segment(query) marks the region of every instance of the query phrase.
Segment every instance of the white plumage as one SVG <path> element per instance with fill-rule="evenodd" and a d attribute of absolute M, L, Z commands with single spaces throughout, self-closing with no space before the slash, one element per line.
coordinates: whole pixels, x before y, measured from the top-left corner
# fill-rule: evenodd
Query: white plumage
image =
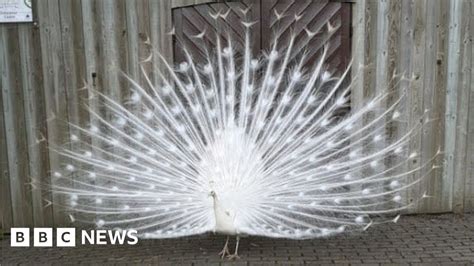
<path fill-rule="evenodd" d="M 53 185 L 53 192 L 65 195 L 74 220 L 79 222 L 94 223 L 99 227 L 137 229 L 142 237 L 167 238 L 214 232 L 230 235 L 240 234 L 299 239 L 322 237 L 353 230 L 363 230 L 374 224 L 397 220 L 399 213 L 418 201 L 408 202 L 403 197 L 405 191 L 422 180 L 432 169 L 431 161 L 411 170 L 406 165 L 417 156 L 409 151 L 409 142 L 422 126 L 416 125 L 398 138 L 388 137 L 386 128 L 401 121 L 405 92 L 375 95 L 361 108 L 343 113 L 340 109 L 349 107 L 350 79 L 349 68 L 339 77 L 332 76 L 324 64 L 330 43 L 325 47 L 317 62 L 304 67 L 305 53 L 300 53 L 299 60 L 290 61 L 295 38 L 291 38 L 284 53 L 278 52 L 278 39 L 268 52 L 259 57 L 250 51 L 250 21 L 243 21 L 247 31 L 243 54 L 238 58 L 232 42 L 216 38 L 216 50 L 209 51 L 208 62 L 198 66 L 185 50 L 187 60 L 174 68 L 163 59 L 167 71 L 159 74 L 163 78 L 156 87 L 144 71 L 145 85 L 125 77 L 131 85 L 129 100 L 122 103 L 94 91 L 105 114 L 90 108 L 93 123 L 87 128 L 72 126 L 80 133 L 71 137 L 71 141 L 81 143 L 81 149 L 66 149 L 59 151 L 69 163 L 54 173 L 54 178 L 68 182 Z M 423 169 L 425 174 L 419 179 L 406 178 Z M 228 254 L 227 242 L 222 254 Z M 68 178 L 74 172 L 74 183 Z"/>

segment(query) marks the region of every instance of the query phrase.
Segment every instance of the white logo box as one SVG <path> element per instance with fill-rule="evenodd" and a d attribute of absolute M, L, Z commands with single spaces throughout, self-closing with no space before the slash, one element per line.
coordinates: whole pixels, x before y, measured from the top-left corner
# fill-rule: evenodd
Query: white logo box
<path fill-rule="evenodd" d="M 54 236 L 52 228 L 33 228 L 33 246 L 38 247 L 53 247 L 53 242 Z M 56 228 L 56 247 L 72 247 L 76 246 L 76 228 Z M 30 228 L 11 228 L 10 234 L 11 232 L 10 243 L 11 247 L 30 247 Z"/>

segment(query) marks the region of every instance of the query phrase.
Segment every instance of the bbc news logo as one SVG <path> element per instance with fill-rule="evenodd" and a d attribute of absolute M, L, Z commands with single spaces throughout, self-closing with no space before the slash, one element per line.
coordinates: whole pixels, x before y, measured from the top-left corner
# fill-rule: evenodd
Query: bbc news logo
<path fill-rule="evenodd" d="M 56 228 L 54 237 L 53 228 L 33 228 L 33 234 L 30 239 L 30 228 L 11 228 L 11 238 L 10 243 L 11 247 L 29 247 L 32 239 L 34 247 L 53 247 L 53 239 L 56 239 L 56 247 L 76 247 L 76 228 Z M 104 245 L 108 244 L 115 245 L 134 245 L 138 243 L 137 230 L 122 230 L 118 231 L 112 230 L 80 230 L 80 245 Z"/>

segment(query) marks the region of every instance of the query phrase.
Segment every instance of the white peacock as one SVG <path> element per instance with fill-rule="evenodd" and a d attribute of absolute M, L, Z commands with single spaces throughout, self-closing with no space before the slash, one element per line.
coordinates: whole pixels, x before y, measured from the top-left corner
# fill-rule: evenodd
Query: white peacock
<path fill-rule="evenodd" d="M 136 229 L 142 238 L 172 238 L 214 232 L 230 235 L 255 235 L 279 238 L 302 239 L 324 237 L 349 231 L 364 230 L 374 224 L 399 220 L 399 213 L 413 206 L 419 200 L 407 201 L 402 197 L 406 191 L 423 180 L 435 167 L 431 160 L 415 168 L 406 167 L 418 154 L 409 151 L 409 141 L 420 132 L 423 121 L 409 129 L 399 137 L 388 137 L 386 130 L 391 124 L 404 123 L 401 110 L 407 96 L 404 91 L 387 92 L 370 98 L 364 106 L 342 113 L 340 109 L 349 107 L 351 84 L 350 65 L 339 77 L 334 77 L 326 70 L 325 63 L 330 44 L 326 45 L 318 61 L 306 66 L 304 51 L 296 62 L 289 59 L 294 50 L 295 37 L 290 38 L 284 53 L 278 52 L 278 39 L 274 40 L 271 50 L 259 56 L 252 54 L 250 36 L 253 22 L 243 21 L 246 31 L 244 50 L 239 61 L 230 38 L 225 42 L 216 36 L 216 50 L 209 50 L 206 64 L 197 64 L 185 49 L 186 61 L 175 68 L 162 57 L 166 69 L 158 86 L 154 85 L 143 69 L 144 85 L 124 76 L 131 85 L 131 98 L 123 103 L 98 92 L 93 92 L 106 114 L 91 108 L 89 112 L 93 122 L 89 127 L 70 126 L 80 133 L 70 138 L 82 148 L 58 150 L 68 163 L 53 175 L 59 180 L 52 185 L 53 192 L 66 196 L 72 220 L 117 229 Z M 239 238 L 234 253 L 229 254 L 228 237 L 221 256 L 237 257 Z M 416 178 L 411 178 L 415 172 L 423 172 Z M 213 18 L 222 17 L 224 13 L 216 13 Z M 314 33 L 307 31 L 309 39 Z"/>

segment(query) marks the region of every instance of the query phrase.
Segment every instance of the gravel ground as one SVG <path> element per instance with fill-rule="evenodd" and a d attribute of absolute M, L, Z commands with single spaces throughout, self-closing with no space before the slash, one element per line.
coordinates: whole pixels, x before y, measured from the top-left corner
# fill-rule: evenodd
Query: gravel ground
<path fill-rule="evenodd" d="M 462 217 L 451 214 L 441 215 L 416 215 L 402 217 L 397 224 L 388 224 L 371 227 L 368 231 L 353 235 L 344 235 L 323 239 L 299 241 L 252 237 L 242 238 L 240 245 L 240 259 L 232 262 L 221 260 L 217 253 L 221 250 L 225 241 L 225 236 L 209 235 L 166 240 L 142 240 L 135 246 L 119 246 L 107 245 L 103 246 L 79 245 L 74 248 L 42 248 L 38 247 L 22 248 L 11 248 L 8 236 L 0 241 L 1 255 L 0 265 L 23 264 L 55 264 L 59 265 L 86 264 L 122 265 L 129 264 L 152 265 L 213 265 L 226 264 L 249 265 L 298 265 L 302 264 L 321 265 L 335 264 L 340 265 L 437 265 L 474 265 L 474 214 L 466 214 Z M 235 242 L 231 241 L 231 252 Z"/>

